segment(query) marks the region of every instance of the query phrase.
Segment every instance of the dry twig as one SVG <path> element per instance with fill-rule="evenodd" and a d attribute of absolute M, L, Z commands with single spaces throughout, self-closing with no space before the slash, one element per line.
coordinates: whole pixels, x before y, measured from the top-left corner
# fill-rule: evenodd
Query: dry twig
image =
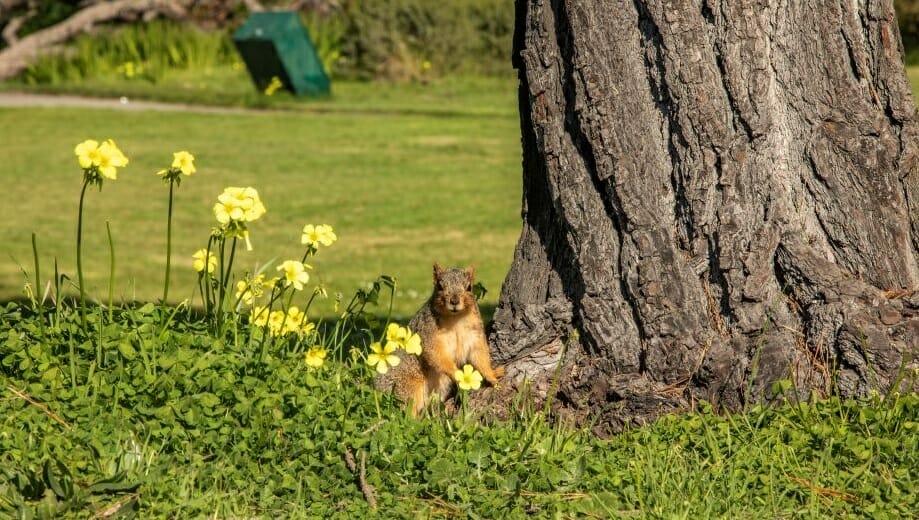
<path fill-rule="evenodd" d="M 366 480 L 366 453 L 361 450 L 360 453 L 361 461 L 359 470 L 350 449 L 346 447 L 344 454 L 345 462 L 349 470 L 358 479 L 358 483 L 363 495 L 372 509 L 377 509 L 377 503 L 374 494 L 373 489 Z"/>
<path fill-rule="evenodd" d="M 18 397 L 26 401 L 30 404 L 36 407 L 55 421 L 62 425 L 69 430 L 73 427 L 58 415 L 52 411 L 46 406 L 36 401 L 24 392 L 11 385 L 7 385 L 7 389 Z"/>
<path fill-rule="evenodd" d="M 92 520 L 109 518 L 120 512 L 123 507 L 139 497 L 139 493 L 133 493 L 128 495 L 104 508 L 97 511 L 91 518 Z"/>
<path fill-rule="evenodd" d="M 848 502 L 853 503 L 857 501 L 857 497 L 847 493 L 842 492 L 832 489 L 818 486 L 811 482 L 799 477 L 789 475 L 788 478 L 792 481 L 809 489 L 813 492 L 822 497 L 826 497 L 838 499 Z"/>

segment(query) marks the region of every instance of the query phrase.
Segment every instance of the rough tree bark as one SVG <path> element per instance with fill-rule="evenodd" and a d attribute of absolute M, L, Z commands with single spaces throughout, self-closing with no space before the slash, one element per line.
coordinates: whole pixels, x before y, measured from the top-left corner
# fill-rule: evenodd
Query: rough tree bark
<path fill-rule="evenodd" d="M 514 58 L 518 70 L 524 182 L 523 229 L 495 316 L 491 338 L 496 360 L 507 363 L 511 380 L 530 378 L 538 395 L 550 391 L 558 410 L 597 419 L 602 431 L 617 431 L 625 421 L 643 423 L 669 411 L 685 410 L 702 398 L 728 410 L 769 398 L 775 381 L 790 380 L 798 394 L 857 396 L 897 384 L 914 387 L 919 345 L 919 189 L 916 112 L 901 57 L 902 49 L 891 1 L 834 2 L 706 0 L 518 0 Z M 552 384 L 555 367 L 560 367 L 557 390 Z"/>

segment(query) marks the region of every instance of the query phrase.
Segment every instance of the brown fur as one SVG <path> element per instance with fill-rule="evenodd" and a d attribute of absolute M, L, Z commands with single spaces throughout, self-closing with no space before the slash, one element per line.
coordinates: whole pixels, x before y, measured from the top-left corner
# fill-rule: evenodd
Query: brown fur
<path fill-rule="evenodd" d="M 475 275 L 474 268 L 444 270 L 440 265 L 434 264 L 434 289 L 430 298 L 409 323 L 409 328 L 420 336 L 422 344 L 422 354 L 418 356 L 411 355 L 400 349 L 397 353 L 402 362 L 385 374 L 377 375 L 375 385 L 378 389 L 395 392 L 407 405 L 411 403 L 413 415 L 417 416 L 434 394 L 442 401 L 452 393 L 455 384 L 454 373 L 466 364 L 471 364 L 489 384 L 496 387 L 498 378 L 503 376 L 504 368 L 492 368 L 489 349 L 480 312 L 472 290 Z"/>

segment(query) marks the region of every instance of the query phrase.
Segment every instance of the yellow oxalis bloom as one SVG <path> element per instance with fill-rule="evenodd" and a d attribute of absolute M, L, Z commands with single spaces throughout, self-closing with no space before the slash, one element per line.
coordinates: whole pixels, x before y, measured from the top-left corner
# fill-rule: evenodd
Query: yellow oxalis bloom
<path fill-rule="evenodd" d="M 207 267 L 207 273 L 210 274 L 214 272 L 217 266 L 217 259 L 213 253 L 208 254 L 207 249 L 203 248 L 195 252 L 192 256 L 194 269 L 198 272 L 203 272 Z"/>
<path fill-rule="evenodd" d="M 404 329 L 396 323 L 391 323 L 387 326 L 386 333 L 386 338 L 387 342 L 394 342 L 401 345 L 404 335 Z"/>
<path fill-rule="evenodd" d="M 421 340 L 419 336 L 406 327 L 402 327 L 394 323 L 390 323 L 387 328 L 386 333 L 387 344 L 393 343 L 398 348 L 400 347 L 405 349 L 407 353 L 411 354 L 420 355 L 422 351 Z"/>
<path fill-rule="evenodd" d="M 318 368 L 322 366 L 327 355 L 327 350 L 320 346 L 313 346 L 305 353 L 305 361 L 308 366 L 314 368 Z"/>
<path fill-rule="evenodd" d="M 98 165 L 101 161 L 98 150 L 99 144 L 97 140 L 88 139 L 78 144 L 74 150 L 81 168 L 86 169 L 90 168 L 94 165 Z"/>
<path fill-rule="evenodd" d="M 237 282 L 236 287 L 237 289 L 235 297 L 238 301 L 241 301 L 247 305 L 251 305 L 254 301 L 255 297 L 247 281 L 243 280 Z"/>
<path fill-rule="evenodd" d="M 388 343 L 384 348 L 379 342 L 375 342 L 370 345 L 371 353 L 367 358 L 367 363 L 372 367 L 376 366 L 376 371 L 381 374 L 387 373 L 390 366 L 395 367 L 401 362 L 400 358 L 394 354 L 397 348 L 394 344 Z"/>
<path fill-rule="evenodd" d="M 194 164 L 195 157 L 187 151 L 173 152 L 173 161 L 170 167 L 180 170 L 184 175 L 189 176 L 196 172 Z"/>
<path fill-rule="evenodd" d="M 293 306 L 288 309 L 285 319 L 283 330 L 285 334 L 292 333 L 309 332 L 311 323 L 305 322 L 305 313 L 301 311 L 298 307 Z"/>
<path fill-rule="evenodd" d="M 289 260 L 282 263 L 276 270 L 284 272 L 284 278 L 285 286 L 293 285 L 296 290 L 302 290 L 304 285 L 309 282 L 309 275 L 306 271 L 309 266 L 296 260 Z"/>
<path fill-rule="evenodd" d="M 269 334 L 272 336 L 279 336 L 285 333 L 285 327 L 287 320 L 287 316 L 285 312 L 281 310 L 277 310 L 270 313 L 267 321 Z"/>
<path fill-rule="evenodd" d="M 261 297 L 264 293 L 264 274 L 260 274 L 250 281 L 244 279 L 236 283 L 236 299 L 239 300 L 248 305 L 252 305 L 255 299 Z"/>
<path fill-rule="evenodd" d="M 218 196 L 218 200 L 213 209 L 216 218 L 220 224 L 225 225 L 232 221 L 239 222 L 250 222 L 256 220 L 265 214 L 266 210 L 259 197 L 257 190 L 251 187 L 228 187 Z"/>
<path fill-rule="evenodd" d="M 465 364 L 462 370 L 456 370 L 454 374 L 454 378 L 457 382 L 460 389 L 465 390 L 475 390 L 480 389 L 483 376 L 469 364 Z"/>
<path fill-rule="evenodd" d="M 117 178 L 117 168 L 127 166 L 128 160 L 121 151 L 115 144 L 113 140 L 109 139 L 99 145 L 98 152 L 100 161 L 98 165 L 99 171 L 102 176 L 114 180 Z"/>
<path fill-rule="evenodd" d="M 250 318 L 252 324 L 259 327 L 264 327 L 268 322 L 269 315 L 269 311 L 267 307 L 263 306 L 257 306 L 252 308 Z"/>
<path fill-rule="evenodd" d="M 328 225 L 320 225 L 316 226 L 309 224 L 303 227 L 301 242 L 302 244 L 312 246 L 318 246 L 320 244 L 327 247 L 331 245 L 338 239 L 332 227 Z"/>
<path fill-rule="evenodd" d="M 100 142 L 90 139 L 82 142 L 77 145 L 74 150 L 76 156 L 81 167 L 85 170 L 96 167 L 100 175 L 113 180 L 117 178 L 117 168 L 127 166 L 128 160 L 117 146 L 113 140 L 109 139 L 101 143 Z"/>
<path fill-rule="evenodd" d="M 420 355 L 422 352 L 422 347 L 421 340 L 419 335 L 410 331 L 406 329 L 409 332 L 408 337 L 403 344 L 403 347 L 407 353 L 416 355 Z"/>

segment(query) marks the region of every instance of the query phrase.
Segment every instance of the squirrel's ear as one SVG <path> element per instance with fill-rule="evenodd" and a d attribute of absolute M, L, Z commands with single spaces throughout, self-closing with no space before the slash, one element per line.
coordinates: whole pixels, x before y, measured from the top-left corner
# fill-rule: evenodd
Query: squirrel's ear
<path fill-rule="evenodd" d="M 440 278 L 444 271 L 442 266 L 438 263 L 434 263 L 433 268 L 433 274 L 435 282 Z"/>
<path fill-rule="evenodd" d="M 475 266 L 474 264 L 470 264 L 464 271 L 466 275 L 466 276 L 470 283 L 474 283 L 475 277 Z"/>

